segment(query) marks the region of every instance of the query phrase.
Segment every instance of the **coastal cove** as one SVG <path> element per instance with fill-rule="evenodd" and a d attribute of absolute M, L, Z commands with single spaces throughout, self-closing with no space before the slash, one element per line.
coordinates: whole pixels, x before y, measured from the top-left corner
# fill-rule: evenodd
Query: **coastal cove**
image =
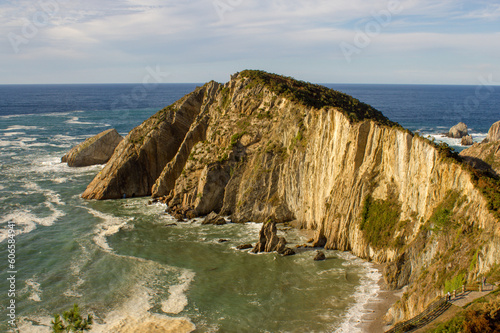
<path fill-rule="evenodd" d="M 95 332 L 104 332 L 122 327 L 124 321 L 160 322 L 188 331 L 195 327 L 199 332 L 246 331 L 251 328 L 257 331 L 290 332 L 304 328 L 312 332 L 362 332 L 371 311 L 367 304 L 379 299 L 381 274 L 374 266 L 343 251 L 325 250 L 327 261 L 313 262 L 314 250 L 297 250 L 296 256 L 282 257 L 274 253 L 254 255 L 234 248 L 238 245 L 256 242 L 261 224 L 257 215 L 244 224 L 232 223 L 221 226 L 204 226 L 199 218 L 177 223 L 171 215 L 165 214 L 166 204 L 160 203 L 148 204 L 149 198 L 132 198 L 121 200 L 88 201 L 79 198 L 95 175 L 103 171 L 102 165 L 75 169 L 60 163 L 60 157 L 76 144 L 106 129 L 115 128 L 124 136 L 163 106 L 168 105 L 194 89 L 194 85 L 178 87 L 161 86 L 152 97 L 160 106 L 154 108 L 137 102 L 137 108 L 113 109 L 107 103 L 118 91 L 101 92 L 102 103 L 86 107 L 84 103 L 66 107 L 80 111 L 60 109 L 56 112 L 29 113 L 27 106 L 17 106 L 25 111 L 1 116 L 0 131 L 1 166 L 5 179 L 0 182 L 2 227 L 13 221 L 16 225 L 18 248 L 18 315 L 23 332 L 40 332 L 43 327 L 48 328 L 52 313 L 64 311 L 76 302 L 84 311 L 93 313 L 96 318 Z M 412 117 L 411 129 L 438 136 L 447 122 L 416 123 Z M 306 243 L 309 237 L 300 230 L 281 230 L 280 235 L 285 235 L 290 247 Z M 483 137 L 496 113 L 490 110 L 491 116 L 471 125 L 477 138 Z M 399 110 L 401 119 L 407 117 L 408 110 Z M 5 228 L 1 235 L 4 245 L 7 233 Z M 9 286 L 2 280 L 1 292 Z M 296 138 L 295 143 L 299 149 L 301 138 Z M 392 112 L 398 112 L 390 100 Z M 6 248 L 2 246 L 1 255 L 6 254 Z M 280 229 L 288 229 L 285 225 L 279 224 Z M 244 133 L 237 139 L 245 140 Z"/>

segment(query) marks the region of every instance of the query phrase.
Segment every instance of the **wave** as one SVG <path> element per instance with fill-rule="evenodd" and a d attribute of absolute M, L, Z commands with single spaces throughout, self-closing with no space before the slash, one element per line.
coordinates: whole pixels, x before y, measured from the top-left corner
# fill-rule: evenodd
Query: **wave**
<path fill-rule="evenodd" d="M 39 283 L 35 281 L 36 277 L 33 277 L 25 281 L 26 285 L 26 289 L 29 294 L 29 295 L 28 299 L 35 302 L 41 302 L 41 299 L 42 291 L 40 283 Z"/>
<path fill-rule="evenodd" d="M 367 309 L 368 304 L 376 300 L 380 290 L 379 282 L 382 277 L 382 275 L 378 269 L 374 268 L 372 264 L 362 260 L 349 253 L 341 252 L 339 256 L 349 260 L 343 264 L 344 266 L 353 265 L 361 265 L 363 270 L 359 285 L 356 289 L 353 297 L 355 301 L 354 305 L 348 310 L 341 325 L 336 329 L 335 333 L 361 333 L 364 331 L 358 326 L 362 323 L 362 319 L 368 314 Z"/>
<path fill-rule="evenodd" d="M 96 123 L 90 122 L 83 122 L 79 121 L 79 117 L 73 117 L 69 120 L 65 121 L 65 123 L 70 124 L 92 125 L 96 125 Z"/>
<path fill-rule="evenodd" d="M 14 222 L 15 226 L 16 234 L 17 235 L 28 233 L 36 229 L 37 225 L 46 226 L 50 226 L 54 224 L 58 219 L 66 215 L 63 211 L 59 210 L 54 207 L 53 203 L 49 202 L 44 202 L 45 206 L 53 213 L 51 215 L 44 217 L 39 217 L 33 214 L 30 210 L 26 209 L 22 209 L 16 210 L 6 215 L 2 220 L 0 224 L 6 224 L 9 222 Z M 8 228 L 0 229 L 0 243 L 4 241 L 8 236 Z"/>
<path fill-rule="evenodd" d="M 100 248 L 109 253 L 113 253 L 113 249 L 109 245 L 106 238 L 120 231 L 120 229 L 127 225 L 134 218 L 121 218 L 108 214 L 103 213 L 93 209 L 83 206 L 78 207 L 88 210 L 89 213 L 95 217 L 100 218 L 103 222 L 97 225 L 94 231 L 94 235 L 93 239 L 96 245 L 98 245 Z"/>
<path fill-rule="evenodd" d="M 168 299 L 162 302 L 162 311 L 166 313 L 174 314 L 178 314 L 183 311 L 188 304 L 188 300 L 185 293 L 188 289 L 190 284 L 194 278 L 195 273 L 187 270 L 182 273 L 182 275 L 177 279 L 180 283 L 176 285 L 170 286 L 168 291 L 170 295 Z"/>
<path fill-rule="evenodd" d="M 44 128 L 36 126 L 15 125 L 12 125 L 2 130 L 5 131 L 22 130 L 37 130 L 44 129 Z"/>
<path fill-rule="evenodd" d="M 4 137 L 17 136 L 21 135 L 25 135 L 27 133 L 23 132 L 6 132 L 5 134 L 4 132 Z"/>

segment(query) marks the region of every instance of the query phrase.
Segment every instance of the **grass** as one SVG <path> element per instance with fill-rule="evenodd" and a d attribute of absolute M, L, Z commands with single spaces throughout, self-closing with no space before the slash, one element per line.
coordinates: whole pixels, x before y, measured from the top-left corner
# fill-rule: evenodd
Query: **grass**
<path fill-rule="evenodd" d="M 246 70 L 239 73 L 240 76 L 251 79 L 251 82 L 247 86 L 249 89 L 260 84 L 264 85 L 272 92 L 279 96 L 284 97 L 292 101 L 303 105 L 320 109 L 324 107 L 332 107 L 340 109 L 352 122 L 362 121 L 366 119 L 370 119 L 375 121 L 382 125 L 400 127 L 400 125 L 387 119 L 380 111 L 346 94 L 327 88 L 323 86 L 302 81 L 299 81 L 292 78 L 255 70 Z"/>
<path fill-rule="evenodd" d="M 449 280 L 445 281 L 444 290 L 445 293 L 460 289 L 465 282 L 465 274 L 461 273 Z"/>
<path fill-rule="evenodd" d="M 364 232 L 364 235 L 371 245 L 378 248 L 383 248 L 390 244 L 395 245 L 393 237 L 399 223 L 400 217 L 400 206 L 396 199 L 382 200 L 378 199 L 374 201 L 371 196 L 367 196 L 364 202 L 362 213 L 362 220 L 359 228 Z"/>
<path fill-rule="evenodd" d="M 448 191 L 448 192 L 443 200 L 434 210 L 433 214 L 429 220 L 434 230 L 439 231 L 449 230 L 452 227 L 457 227 L 452 218 L 454 209 L 458 202 L 460 198 L 460 194 L 455 191 Z"/>

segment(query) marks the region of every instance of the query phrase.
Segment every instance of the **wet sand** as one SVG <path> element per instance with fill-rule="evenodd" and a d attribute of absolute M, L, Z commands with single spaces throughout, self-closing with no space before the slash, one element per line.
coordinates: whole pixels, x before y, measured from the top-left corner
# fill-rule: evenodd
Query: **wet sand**
<path fill-rule="evenodd" d="M 384 332 L 390 329 L 392 325 L 387 325 L 384 319 L 384 317 L 390 308 L 401 296 L 401 292 L 397 290 L 395 291 L 389 290 L 385 284 L 382 277 L 378 282 L 381 290 L 376 300 L 371 301 L 366 307 L 367 314 L 363 316 L 362 321 L 359 326 L 363 332 L 372 333 L 379 333 Z M 384 265 L 373 265 L 381 272 L 383 271 Z"/>

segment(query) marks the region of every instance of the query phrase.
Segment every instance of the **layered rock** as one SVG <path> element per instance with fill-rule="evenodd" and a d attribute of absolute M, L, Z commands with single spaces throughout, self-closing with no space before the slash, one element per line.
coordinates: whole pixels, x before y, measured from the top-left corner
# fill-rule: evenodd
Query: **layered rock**
<path fill-rule="evenodd" d="M 471 147 L 460 152 L 460 154 L 468 164 L 477 169 L 496 174 L 496 175 L 500 176 L 500 140 L 492 142 L 476 143 Z"/>
<path fill-rule="evenodd" d="M 284 237 L 278 237 L 277 232 L 276 222 L 270 220 L 264 223 L 259 233 L 259 240 L 251 252 L 255 253 L 268 252 L 276 252 L 283 255 L 293 255 L 295 252 L 291 249 L 286 247 L 287 242 Z"/>
<path fill-rule="evenodd" d="M 202 225 L 212 224 L 213 225 L 223 225 L 227 223 L 225 219 L 218 214 L 214 212 L 211 212 L 210 214 L 206 216 L 204 220 L 202 221 Z"/>
<path fill-rule="evenodd" d="M 486 142 L 494 142 L 500 140 L 500 121 L 496 122 L 490 127 L 490 128 L 487 135 Z"/>
<path fill-rule="evenodd" d="M 468 129 L 466 124 L 462 122 L 461 122 L 456 125 L 450 128 L 449 133 L 448 131 L 448 136 L 452 138 L 461 138 L 468 135 Z"/>
<path fill-rule="evenodd" d="M 81 197 L 87 199 L 113 199 L 134 196 L 144 196 L 151 195 L 153 186 L 168 163 L 172 161 L 177 154 L 182 144 L 182 149 L 187 149 L 184 141 L 191 127 L 201 121 L 198 117 L 201 111 L 214 92 L 219 88 L 219 84 L 212 82 L 196 90 L 172 105 L 162 110 L 131 131 L 123 141 L 117 147 L 112 157 L 101 172 L 89 185 Z"/>
<path fill-rule="evenodd" d="M 265 222 L 270 218 L 276 222 L 295 220 L 297 225 L 316 232 L 313 246 L 350 251 L 359 257 L 388 264 L 384 274 L 387 283 L 394 288 L 408 287 L 406 302 L 395 305 L 391 313 L 394 320 L 405 319 L 419 312 L 439 295 L 447 281 L 462 273 L 471 279 L 488 272 L 500 259 L 496 254 L 500 247 L 499 207 L 495 200 L 497 189 L 494 180 L 475 174 L 444 146 L 437 146 L 389 121 L 378 111 L 346 95 L 318 86 L 263 72 L 245 71 L 235 75 L 224 86 L 211 82 L 148 120 L 129 134 L 116 150 L 111 160 L 85 191 L 84 198 L 116 198 L 126 194 L 163 196 L 168 205 L 182 211 L 203 215 L 212 211 L 229 216 L 233 222 Z M 272 234 L 272 225 L 267 224 L 265 231 Z M 258 248 L 266 247 L 267 239 Z"/>
<path fill-rule="evenodd" d="M 107 163 L 113 154 L 114 150 L 123 139 L 123 137 L 114 129 L 109 129 L 87 139 L 82 143 L 74 147 L 65 155 L 61 158 L 61 162 L 66 163 L 71 167 L 81 167 Z"/>

